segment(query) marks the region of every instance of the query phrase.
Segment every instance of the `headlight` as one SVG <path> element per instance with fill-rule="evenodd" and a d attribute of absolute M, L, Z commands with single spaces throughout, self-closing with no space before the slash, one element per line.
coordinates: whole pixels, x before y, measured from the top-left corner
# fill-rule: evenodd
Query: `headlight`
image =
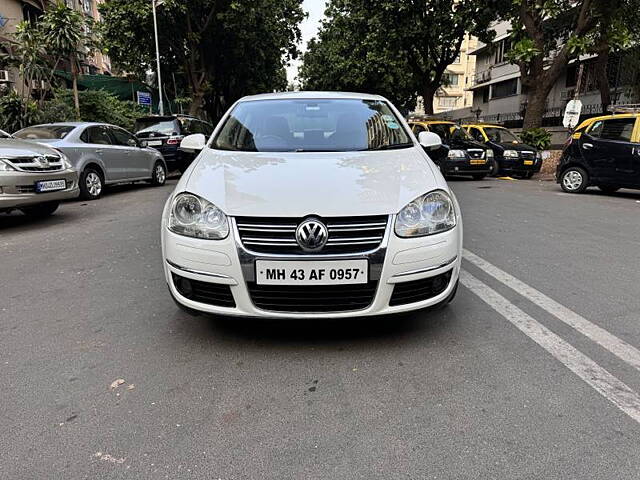
<path fill-rule="evenodd" d="M 448 154 L 448 158 L 466 158 L 466 155 L 464 150 L 450 150 Z"/>
<path fill-rule="evenodd" d="M 436 190 L 420 197 L 413 201 L 401 210 L 396 219 L 395 228 L 395 233 L 400 237 L 415 237 L 431 235 L 444 232 L 453 228 L 456 226 L 456 215 L 454 205 L 449 195 L 445 192 L 440 190 Z"/>
<path fill-rule="evenodd" d="M 229 233 L 229 225 L 227 217 L 219 208 L 206 200 L 192 194 L 187 193 L 183 193 L 176 196 L 173 202 L 170 213 L 169 222 L 169 229 L 175 233 L 182 235 L 196 238 L 211 239 L 223 239 L 227 237 Z"/>
<path fill-rule="evenodd" d="M 1 159 L 0 160 L 0 172 L 17 171 L 14 167 L 7 162 Z"/>
<path fill-rule="evenodd" d="M 536 154 L 536 159 L 538 160 L 542 160 L 542 152 L 540 151 L 539 150 Z"/>
<path fill-rule="evenodd" d="M 518 158 L 519 156 L 518 152 L 515 150 L 505 150 L 503 155 L 505 156 L 503 157 L 514 158 Z"/>
<path fill-rule="evenodd" d="M 494 157 L 494 153 L 491 149 L 487 149 L 489 150 L 486 150 L 486 158 L 489 159 L 493 159 Z"/>

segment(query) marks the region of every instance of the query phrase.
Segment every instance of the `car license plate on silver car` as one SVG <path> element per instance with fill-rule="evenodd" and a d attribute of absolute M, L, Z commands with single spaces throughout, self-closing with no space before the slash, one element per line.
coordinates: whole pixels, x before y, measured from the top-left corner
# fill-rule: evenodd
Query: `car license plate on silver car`
<path fill-rule="evenodd" d="M 66 189 L 66 180 L 62 179 L 63 180 L 40 181 L 35 183 L 35 189 L 37 193 L 41 193 L 57 191 Z"/>
<path fill-rule="evenodd" d="M 256 280 L 259 285 L 335 285 L 366 284 L 368 280 L 368 260 L 314 261 L 278 261 L 256 260 Z"/>

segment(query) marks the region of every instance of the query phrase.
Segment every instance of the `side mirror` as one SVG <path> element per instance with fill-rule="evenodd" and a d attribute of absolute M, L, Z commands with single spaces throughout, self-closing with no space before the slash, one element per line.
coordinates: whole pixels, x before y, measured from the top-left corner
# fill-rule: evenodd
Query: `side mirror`
<path fill-rule="evenodd" d="M 140 140 L 139 143 L 140 148 L 147 148 L 148 146 L 148 141 L 146 140 Z"/>
<path fill-rule="evenodd" d="M 421 146 L 427 149 L 432 150 L 436 150 L 442 146 L 442 141 L 439 135 L 432 132 L 426 132 L 424 131 L 419 133 L 418 140 Z"/>
<path fill-rule="evenodd" d="M 206 137 L 202 134 L 193 134 L 187 136 L 182 140 L 180 145 L 180 149 L 189 152 L 195 152 L 200 151 L 204 149 L 206 145 Z"/>
<path fill-rule="evenodd" d="M 132 138 L 130 138 L 127 142 L 128 146 L 133 147 L 139 147 L 139 142 L 136 140 Z"/>

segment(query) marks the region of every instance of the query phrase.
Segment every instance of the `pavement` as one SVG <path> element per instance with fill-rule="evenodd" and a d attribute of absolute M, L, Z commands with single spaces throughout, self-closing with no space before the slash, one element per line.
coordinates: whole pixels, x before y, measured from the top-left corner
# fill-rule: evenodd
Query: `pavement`
<path fill-rule="evenodd" d="M 479 182 L 453 179 L 450 183 L 462 205 L 465 225 L 465 257 L 461 288 L 452 304 L 440 311 L 360 321 L 280 322 L 186 316 L 174 306 L 164 282 L 160 258 L 159 220 L 163 204 L 176 181 L 164 187 L 129 186 L 112 189 L 99 201 L 66 203 L 52 218 L 35 222 L 18 215 L 0 216 L 0 285 L 0 479 L 640 479 L 640 288 L 639 280 L 640 192 L 565 194 L 552 182 L 487 179 Z"/>

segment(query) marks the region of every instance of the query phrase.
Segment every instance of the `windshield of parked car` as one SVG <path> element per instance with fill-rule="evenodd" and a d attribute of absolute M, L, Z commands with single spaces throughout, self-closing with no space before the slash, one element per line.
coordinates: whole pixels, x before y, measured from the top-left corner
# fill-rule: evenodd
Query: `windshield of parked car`
<path fill-rule="evenodd" d="M 147 118 L 145 119 L 138 119 L 135 123 L 134 131 L 137 136 L 144 137 L 149 136 L 152 134 L 158 134 L 166 136 L 176 135 L 180 135 L 180 128 L 176 119 L 163 119 Z"/>
<path fill-rule="evenodd" d="M 258 152 L 328 152 L 377 150 L 412 147 L 413 143 L 396 115 L 386 102 L 375 100 L 347 99 L 285 99 L 241 102 L 233 110 L 213 142 L 213 148 L 223 150 Z"/>
<path fill-rule="evenodd" d="M 452 140 L 471 140 L 471 138 L 463 128 L 458 125 L 446 123 L 439 124 L 430 124 L 428 127 L 430 131 L 439 135 L 445 144 Z"/>
<path fill-rule="evenodd" d="M 63 139 L 76 127 L 72 126 L 65 126 L 43 125 L 41 126 L 34 126 L 23 129 L 13 135 L 17 138 L 31 140 L 58 140 Z"/>
<path fill-rule="evenodd" d="M 485 127 L 484 130 L 489 140 L 498 143 L 519 143 L 520 141 L 518 137 L 506 128 Z"/>

